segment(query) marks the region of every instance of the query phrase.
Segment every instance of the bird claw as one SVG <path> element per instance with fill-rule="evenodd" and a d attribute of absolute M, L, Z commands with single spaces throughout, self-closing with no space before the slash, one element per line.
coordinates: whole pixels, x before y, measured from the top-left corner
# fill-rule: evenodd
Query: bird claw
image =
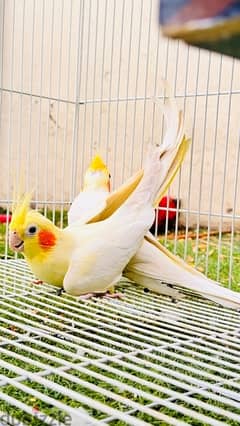
<path fill-rule="evenodd" d="M 123 298 L 123 294 L 121 293 L 110 293 L 107 291 L 105 292 L 97 293 L 93 293 L 95 292 L 85 294 L 78 297 L 77 300 L 89 300 L 96 297 L 100 298 L 105 297 L 111 299 L 119 299 Z"/>

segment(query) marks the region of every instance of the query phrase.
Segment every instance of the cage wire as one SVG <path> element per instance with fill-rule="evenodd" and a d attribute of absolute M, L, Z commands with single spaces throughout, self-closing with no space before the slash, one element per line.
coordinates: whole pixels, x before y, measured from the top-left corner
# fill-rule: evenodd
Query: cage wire
<path fill-rule="evenodd" d="M 33 204 L 60 226 L 65 226 L 68 207 L 80 189 L 84 172 L 93 154 L 100 153 L 111 170 L 113 188 L 117 187 L 142 165 L 148 143 L 160 143 L 164 133 L 161 111 L 152 98 L 157 98 L 164 104 L 164 90 L 160 79 L 167 78 L 179 106 L 184 110 L 186 134 L 193 138 L 190 151 L 168 194 L 177 198 L 177 208 L 162 207 L 166 212 L 165 232 L 159 237 L 167 247 L 207 275 L 239 291 L 240 262 L 239 143 L 240 66 L 239 61 L 162 38 L 157 23 L 158 0 L 91 0 L 87 2 L 79 0 L 0 0 L 1 108 L 0 205 L 3 213 L 10 214 L 14 189 L 35 190 Z M 124 294 L 123 300 L 94 299 L 87 302 L 78 302 L 68 295 L 57 296 L 55 288 L 45 284 L 38 287 L 32 283 L 33 277 L 23 259 L 15 258 L 9 250 L 7 238 L 8 224 L 1 226 L 0 297 L 0 424 L 15 425 L 91 425 L 98 424 L 121 425 L 239 425 L 240 417 L 239 313 L 219 307 L 189 293 L 176 304 L 166 297 L 143 292 L 141 288 L 123 280 L 119 285 Z M 177 212 L 173 229 L 168 231 L 170 211 Z"/>

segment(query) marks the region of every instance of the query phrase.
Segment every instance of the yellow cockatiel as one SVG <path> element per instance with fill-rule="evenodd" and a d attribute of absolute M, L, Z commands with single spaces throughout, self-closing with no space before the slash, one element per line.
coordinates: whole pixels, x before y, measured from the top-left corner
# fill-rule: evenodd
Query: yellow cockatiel
<path fill-rule="evenodd" d="M 148 288 L 156 293 L 168 295 L 175 298 L 181 296 L 178 290 L 167 285 L 164 283 L 174 284 L 180 287 L 196 292 L 209 299 L 224 306 L 234 308 L 240 308 L 240 294 L 224 288 L 187 264 L 182 260 L 168 251 L 149 231 L 145 236 L 142 243 L 123 271 L 123 275 L 136 283 Z M 126 184 L 110 196 L 109 194 L 110 184 L 110 174 L 108 168 L 97 155 L 93 160 L 88 169 L 85 176 L 83 191 L 76 197 L 69 211 L 69 223 L 73 223 L 75 219 L 83 223 L 90 219 L 95 209 L 95 216 L 92 220 L 92 222 L 104 219 L 120 206 L 124 197 L 124 190 L 127 191 L 128 185 Z M 164 144 L 167 144 L 170 139 L 181 140 L 183 128 L 182 115 L 178 111 L 175 100 L 170 100 L 168 106 L 164 108 L 164 113 L 167 124 L 167 131 Z M 168 163 L 169 172 L 163 181 L 158 194 L 159 199 L 163 196 L 180 165 L 187 148 L 188 143 L 185 141 L 182 145 L 182 154 L 177 156 L 175 160 L 175 167 L 171 167 Z M 136 182 L 141 176 L 141 170 L 136 176 Z M 134 184 L 134 177 L 132 181 Z"/>
<path fill-rule="evenodd" d="M 71 224 L 76 221 L 80 221 L 83 223 L 85 223 L 91 218 L 104 209 L 106 202 L 106 198 L 108 197 L 110 190 L 110 174 L 107 167 L 104 163 L 99 155 L 96 155 L 93 159 L 89 167 L 86 172 L 84 179 L 84 183 L 83 190 L 79 194 L 74 200 L 72 204 L 68 213 L 68 224 Z"/>
<path fill-rule="evenodd" d="M 188 143 L 184 137 L 176 138 L 176 131 L 173 137 L 165 138 L 163 144 L 159 147 L 150 147 L 145 166 L 138 174 L 120 189 L 118 194 L 113 194 L 108 198 L 105 209 L 101 213 L 101 220 L 94 223 L 83 224 L 77 221 L 62 230 L 38 212 L 30 209 L 30 198 L 28 194 L 14 206 L 9 237 L 10 245 L 13 250 L 22 252 L 31 269 L 38 279 L 63 288 L 70 294 L 77 296 L 90 292 L 102 292 L 106 291 L 119 281 L 123 270 L 137 251 L 154 219 L 154 203 L 159 197 L 159 192 L 163 182 L 172 178 L 184 156 Z"/>

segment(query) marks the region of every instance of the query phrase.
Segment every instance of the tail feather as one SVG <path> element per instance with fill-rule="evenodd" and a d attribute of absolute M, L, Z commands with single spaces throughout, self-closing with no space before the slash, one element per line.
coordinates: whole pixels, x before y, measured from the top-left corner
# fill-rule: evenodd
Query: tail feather
<path fill-rule="evenodd" d="M 178 149 L 177 153 L 172 160 L 172 161 L 166 172 L 164 177 L 158 189 L 157 194 L 154 200 L 154 207 L 157 208 L 161 199 L 162 199 L 175 177 L 181 165 L 188 150 L 190 143 L 190 139 L 186 139 L 184 136 L 178 148 Z"/>
<path fill-rule="evenodd" d="M 168 284 L 164 283 L 159 279 L 152 278 L 151 276 L 146 273 L 144 274 L 136 269 L 134 268 L 132 269 L 127 267 L 123 274 L 123 275 L 137 284 L 155 293 L 162 295 L 171 297 L 173 299 L 178 300 L 183 298 L 184 296 L 180 291 L 175 288 L 174 288 Z"/>
<path fill-rule="evenodd" d="M 160 201 L 165 194 L 168 188 L 172 182 L 182 163 L 190 144 L 190 140 L 186 139 L 184 135 L 184 127 L 183 112 L 178 110 L 177 104 L 175 98 L 169 98 L 164 105 L 163 110 L 164 117 L 166 124 L 166 132 L 162 143 L 160 146 L 160 151 L 162 167 L 161 175 L 159 177 L 159 187 L 155 199 L 154 206 L 157 207 Z M 157 98 L 154 102 L 158 103 Z"/>
<path fill-rule="evenodd" d="M 148 233 L 141 248 L 127 266 L 124 275 L 132 279 L 134 273 L 142 276 L 142 282 L 151 278 L 155 283 L 155 288 L 151 288 L 156 292 L 161 293 L 161 282 L 172 284 L 183 289 L 190 290 L 214 302 L 226 307 L 236 309 L 240 309 L 240 294 L 223 287 L 219 283 L 209 279 L 204 275 L 187 264 L 181 259 L 171 253 L 163 246 L 149 233 Z"/>
<path fill-rule="evenodd" d="M 184 127 L 183 112 L 178 110 L 177 104 L 175 98 L 168 98 L 163 108 L 163 112 L 166 125 L 166 132 L 162 143 L 157 147 L 151 147 L 147 156 L 147 161 L 144 170 L 144 174 L 149 176 L 149 179 L 152 179 L 152 195 L 154 202 L 154 207 L 158 206 L 160 201 L 166 192 L 176 175 L 184 159 L 190 144 L 190 140 L 185 138 L 184 133 Z M 156 159 L 160 160 L 157 163 Z M 154 188 L 154 181 L 156 185 Z"/>
<path fill-rule="evenodd" d="M 189 140 L 187 140 L 183 134 L 183 116 L 181 111 L 179 113 L 175 99 L 168 99 L 164 107 L 164 114 L 167 124 L 167 130 L 163 141 L 160 146 L 151 146 L 148 151 L 146 163 L 145 162 L 143 177 L 135 191 L 129 198 L 125 204 L 127 207 L 131 204 L 140 205 L 143 203 L 143 198 L 145 203 L 150 203 L 154 206 L 158 205 L 161 198 L 162 198 L 168 187 L 174 178 L 184 158 L 189 146 Z"/>

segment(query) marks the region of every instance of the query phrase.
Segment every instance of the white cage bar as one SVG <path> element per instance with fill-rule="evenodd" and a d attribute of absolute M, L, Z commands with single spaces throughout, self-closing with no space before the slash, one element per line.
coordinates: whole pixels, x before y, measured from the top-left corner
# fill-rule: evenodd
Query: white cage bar
<path fill-rule="evenodd" d="M 221 425 L 238 423 L 240 410 L 239 326 L 239 313 L 214 306 L 201 300 L 187 297 L 175 305 L 168 298 L 145 293 L 126 282 L 121 284 L 125 300 L 94 300 L 86 302 L 77 302 L 70 296 L 57 297 L 55 289 L 48 286 L 35 287 L 32 283 L 32 277 L 23 261 L 2 261 L 0 278 L 3 290 L 0 300 L 1 330 L 0 352 L 1 356 L 1 411 L 7 413 L 8 424 L 16 424 L 17 419 L 25 419 L 24 424 L 37 424 L 37 418 L 48 424 L 119 424 L 123 425 L 168 424 L 176 425 L 191 424 Z"/>
<path fill-rule="evenodd" d="M 161 37 L 157 20 L 159 0 L 6 0 L 0 0 L 0 85 L 0 148 L 0 206 L 10 214 L 14 188 L 35 189 L 34 202 L 60 226 L 65 226 L 67 208 L 80 189 L 84 172 L 93 154 L 99 152 L 109 164 L 115 188 L 141 166 L 148 143 L 160 143 L 164 130 L 160 109 L 152 100 L 157 97 L 164 103 L 164 90 L 160 79 L 167 79 L 180 107 L 184 109 L 186 133 L 192 138 L 191 148 L 184 165 L 168 192 L 179 200 L 176 225 L 171 240 L 166 228 L 162 241 L 178 252 L 180 227 L 186 228 L 180 255 L 189 261 L 189 239 L 194 231 L 194 247 L 191 263 L 221 281 L 223 277 L 223 257 L 227 258 L 227 277 L 223 283 L 239 290 L 240 217 L 239 176 L 240 143 L 239 108 L 240 100 L 239 61 Z M 138 287 L 126 282 L 119 284 L 124 292 L 124 301 L 96 300 L 80 304 L 66 294 L 59 298 L 51 286 L 33 287 L 31 274 L 23 261 L 12 256 L 8 249 L 7 228 L 0 264 L 0 374 L 0 424 L 82 424 L 138 425 L 181 424 L 238 425 L 240 416 L 239 327 L 239 314 L 210 304 L 189 294 L 176 305 L 170 299 L 143 293 Z M 212 232 L 216 233 L 214 244 L 217 249 L 216 263 L 212 272 Z M 204 242 L 200 237 L 204 228 Z"/>

